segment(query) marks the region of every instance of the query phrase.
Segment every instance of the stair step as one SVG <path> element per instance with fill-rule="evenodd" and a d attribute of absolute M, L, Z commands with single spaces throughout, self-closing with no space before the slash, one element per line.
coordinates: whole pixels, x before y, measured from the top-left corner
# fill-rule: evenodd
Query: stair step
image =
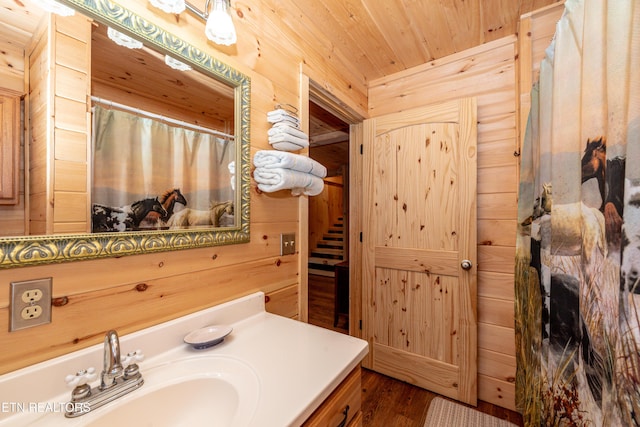
<path fill-rule="evenodd" d="M 316 247 L 311 250 L 308 261 L 308 274 L 312 274 L 330 277 L 335 277 L 335 264 L 342 262 L 345 254 L 344 247 L 344 217 L 338 217 L 334 222 L 326 231 L 321 240 L 316 243 Z"/>
<path fill-rule="evenodd" d="M 324 236 L 323 234 L 323 238 L 326 242 L 326 240 L 341 241 L 343 240 L 343 236 L 342 235 L 332 234 L 334 235 L 329 234 L 325 234 Z"/>
<path fill-rule="evenodd" d="M 335 254 L 337 255 L 331 254 L 324 254 L 313 251 L 310 255 L 311 257 L 324 259 L 329 260 L 343 260 L 343 255 L 341 254 Z"/>
<path fill-rule="evenodd" d="M 322 240 L 317 242 L 316 246 L 319 248 L 343 248 L 343 243 L 342 241 L 332 240 Z"/>
<path fill-rule="evenodd" d="M 332 259 L 317 257 L 309 257 L 308 259 L 308 263 L 311 264 L 316 264 L 320 266 L 326 266 L 332 269 L 334 265 L 339 263 L 343 260 L 336 259 Z"/>
<path fill-rule="evenodd" d="M 312 257 L 317 256 L 321 256 L 325 255 L 330 257 L 334 257 L 337 256 L 341 257 L 345 254 L 344 253 L 343 249 L 339 248 L 341 249 L 335 248 L 337 249 L 329 248 L 321 248 L 319 247 L 313 250 L 312 249 L 310 256 Z"/>
<path fill-rule="evenodd" d="M 308 270 L 308 274 L 323 276 L 328 277 L 335 277 L 335 272 L 333 271 L 328 271 L 315 269 L 310 266 Z"/>

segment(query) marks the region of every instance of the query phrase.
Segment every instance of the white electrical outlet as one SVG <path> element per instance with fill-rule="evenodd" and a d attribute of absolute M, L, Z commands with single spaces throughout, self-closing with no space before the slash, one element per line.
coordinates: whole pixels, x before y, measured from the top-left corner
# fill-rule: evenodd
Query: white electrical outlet
<path fill-rule="evenodd" d="M 10 331 L 14 331 L 44 324 L 51 323 L 52 280 L 52 278 L 44 278 L 18 282 L 11 282 L 11 302 Z"/>

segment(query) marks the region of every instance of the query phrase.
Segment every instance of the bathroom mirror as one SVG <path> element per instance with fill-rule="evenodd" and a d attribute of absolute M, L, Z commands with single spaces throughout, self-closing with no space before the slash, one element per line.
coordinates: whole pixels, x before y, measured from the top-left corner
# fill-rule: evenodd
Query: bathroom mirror
<path fill-rule="evenodd" d="M 119 5 L 107 0 L 59 0 L 64 4 L 92 19 L 100 26 L 106 26 L 142 42 L 145 49 L 162 59 L 166 55 L 188 66 L 204 77 L 193 83 L 203 93 L 202 104 L 212 103 L 218 98 L 223 105 L 220 93 L 228 92 L 232 98 L 227 108 L 232 109 L 218 115 L 232 118 L 232 122 L 226 130 L 233 140 L 231 161 L 219 166 L 231 171 L 231 180 L 224 183 L 234 188 L 230 193 L 231 209 L 227 208 L 223 212 L 227 217 L 224 223 L 216 222 L 209 225 L 189 226 L 177 228 L 162 227 L 121 231 L 74 233 L 59 232 L 48 234 L 0 237 L 0 268 L 4 268 L 138 254 L 249 242 L 249 197 L 250 155 L 249 151 L 250 95 L 250 78 L 181 39 Z M 91 56 L 101 55 L 99 48 L 92 49 Z M 92 97 L 94 105 L 101 102 L 100 97 Z M 161 115 L 160 122 L 166 122 L 169 118 Z M 221 187 L 216 183 L 211 183 L 211 188 Z M 6 212 L 0 209 L 0 217 Z M 158 77 L 150 75 L 149 80 Z"/>

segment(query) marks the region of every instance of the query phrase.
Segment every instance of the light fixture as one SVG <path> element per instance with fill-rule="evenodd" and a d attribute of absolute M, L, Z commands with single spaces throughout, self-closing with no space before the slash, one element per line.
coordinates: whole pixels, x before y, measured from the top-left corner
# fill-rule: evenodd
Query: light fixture
<path fill-rule="evenodd" d="M 214 0 L 214 5 L 212 10 L 207 19 L 205 30 L 205 34 L 207 38 L 215 43 L 228 46 L 236 43 L 237 38 L 236 33 L 229 10 L 228 0 Z"/>
<path fill-rule="evenodd" d="M 159 8 L 165 12 L 173 14 L 178 14 L 184 11 L 186 7 L 184 0 L 149 0 L 151 4 L 155 7 Z"/>
<path fill-rule="evenodd" d="M 107 36 L 113 41 L 120 46 L 126 47 L 130 49 L 139 49 L 143 47 L 143 43 L 112 28 L 108 26 Z"/>
<path fill-rule="evenodd" d="M 181 13 L 185 8 L 190 12 L 206 22 L 205 31 L 207 38 L 215 43 L 228 46 L 236 43 L 237 37 L 235 29 L 230 12 L 230 0 L 206 0 L 203 12 L 188 2 L 183 0 L 149 0 L 152 5 L 159 8 L 168 13 Z M 213 8 L 210 7 L 213 1 Z"/>
<path fill-rule="evenodd" d="M 168 55 L 165 55 L 165 64 L 174 69 L 181 71 L 188 71 L 192 70 L 192 67 L 187 64 L 176 59 Z"/>
<path fill-rule="evenodd" d="M 43 9 L 48 12 L 54 13 L 63 16 L 71 16 L 75 14 L 74 9 L 66 6 L 54 0 L 33 0 L 35 4 Z"/>

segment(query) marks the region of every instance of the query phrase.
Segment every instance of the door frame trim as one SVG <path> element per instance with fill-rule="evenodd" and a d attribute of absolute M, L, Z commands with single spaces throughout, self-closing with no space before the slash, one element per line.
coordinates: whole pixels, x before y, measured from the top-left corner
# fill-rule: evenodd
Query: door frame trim
<path fill-rule="evenodd" d="M 309 77 L 310 73 L 302 63 L 300 69 L 300 103 L 298 107 L 302 130 L 309 134 L 309 101 L 313 102 L 350 125 L 349 148 L 349 181 L 348 248 L 350 293 L 349 294 L 349 334 L 358 337 L 362 337 L 361 323 L 362 315 L 362 244 L 359 237 L 362 230 L 362 197 L 361 186 L 363 161 L 360 149 L 362 141 L 362 122 L 367 118 L 334 95 L 320 84 Z M 308 237 L 309 227 L 308 216 L 308 198 L 300 197 L 299 208 L 299 239 L 298 239 L 300 283 L 299 294 L 299 320 L 308 322 L 308 260 L 309 256 Z M 306 149 L 302 154 L 308 154 L 310 150 Z"/>

